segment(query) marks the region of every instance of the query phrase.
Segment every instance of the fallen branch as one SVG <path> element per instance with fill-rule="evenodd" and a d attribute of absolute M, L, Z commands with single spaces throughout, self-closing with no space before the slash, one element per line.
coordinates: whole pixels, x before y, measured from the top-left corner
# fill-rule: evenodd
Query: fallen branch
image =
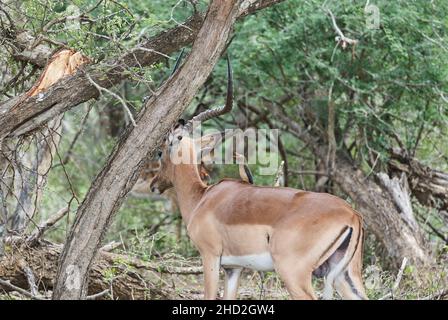
<path fill-rule="evenodd" d="M 36 296 L 29 292 L 19 287 L 12 284 L 11 283 L 10 281 L 7 281 L 0 279 L 0 287 L 9 288 L 11 291 L 15 291 L 25 296 L 35 300 L 44 300 L 44 298 L 37 296 Z"/>
<path fill-rule="evenodd" d="M 105 296 L 110 293 L 110 290 L 108 289 L 107 289 L 103 290 L 103 291 L 96 294 L 91 295 L 86 297 L 86 300 L 96 300 Z"/>
<path fill-rule="evenodd" d="M 126 255 L 108 252 L 100 250 L 89 275 L 89 294 L 91 299 L 97 299 L 104 298 L 109 292 L 116 299 L 175 299 L 180 298 L 179 293 L 164 280 L 168 274 L 185 275 L 202 273 L 202 267 L 196 266 L 180 267 L 143 261 Z M 0 284 L 0 291 L 16 291 L 32 299 L 45 299 L 40 295 L 35 295 L 24 289 L 29 286 L 29 280 L 23 266 L 28 266 L 34 277 L 34 283 L 38 284 L 38 290 L 52 290 L 58 261 L 62 246 L 44 241 L 33 247 L 28 246 L 25 239 L 15 238 L 8 238 L 5 244 L 7 249 L 4 256 L 0 260 L 0 279 L 4 279 Z"/>
<path fill-rule="evenodd" d="M 390 173 L 395 175 L 404 172 L 408 177 L 410 189 L 412 193 L 422 205 L 433 207 L 441 211 L 448 211 L 448 173 L 433 169 L 425 165 L 412 156 L 409 156 L 405 150 L 398 148 L 394 148 L 390 150 L 391 159 L 388 164 Z"/>

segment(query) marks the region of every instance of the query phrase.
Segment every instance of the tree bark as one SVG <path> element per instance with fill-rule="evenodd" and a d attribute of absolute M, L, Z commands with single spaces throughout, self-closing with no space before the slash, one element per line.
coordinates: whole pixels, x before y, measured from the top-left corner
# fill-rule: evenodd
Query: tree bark
<path fill-rule="evenodd" d="M 101 241 L 114 214 L 120 206 L 125 196 L 132 187 L 138 176 L 139 170 L 148 154 L 152 154 L 167 132 L 192 100 L 196 92 L 205 81 L 219 58 L 228 38 L 232 26 L 238 14 L 237 1 L 215 0 L 210 5 L 203 25 L 194 44 L 191 52 L 185 63 L 150 99 L 137 118 L 137 127 L 129 127 L 125 134 L 112 153 L 103 169 L 95 179 L 78 211 L 62 253 L 53 294 L 53 299 L 80 299 L 86 297 L 88 286 L 88 274 Z"/>
<path fill-rule="evenodd" d="M 15 167 L 14 172 L 14 199 L 17 203 L 12 216 L 11 230 L 20 233 L 24 231 L 39 210 L 44 189 L 46 185 L 48 172 L 53 164 L 53 159 L 56 155 L 57 149 L 61 140 L 62 134 L 62 114 L 48 123 L 46 128 L 35 134 L 35 136 L 27 139 L 30 144 L 34 144 L 19 157 L 12 157 L 10 160 Z M 16 159 L 21 161 L 16 162 Z"/>
<path fill-rule="evenodd" d="M 391 149 L 391 158 L 389 162 L 389 172 L 394 175 L 405 173 L 409 178 L 409 185 L 412 193 L 422 205 L 432 207 L 442 211 L 448 212 L 448 174 L 431 168 L 423 164 L 416 159 L 407 155 L 402 149 Z"/>

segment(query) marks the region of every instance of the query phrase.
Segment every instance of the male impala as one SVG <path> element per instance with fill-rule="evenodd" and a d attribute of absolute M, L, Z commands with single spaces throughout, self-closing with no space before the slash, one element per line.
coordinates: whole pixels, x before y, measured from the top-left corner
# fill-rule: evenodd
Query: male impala
<path fill-rule="evenodd" d="M 150 188 L 162 192 L 173 186 L 178 199 L 182 217 L 187 226 L 188 234 L 198 249 L 202 258 L 205 283 L 205 299 L 215 299 L 217 296 L 220 266 L 226 271 L 224 299 L 235 299 L 240 275 L 243 267 L 261 271 L 275 270 L 284 282 L 292 298 L 297 299 L 316 299 L 311 282 L 313 274 L 325 277 L 324 298 L 333 298 L 333 286 L 344 299 L 366 299 L 361 275 L 363 234 L 361 216 L 344 201 L 330 194 L 307 192 L 291 188 L 256 186 L 240 180 L 225 179 L 213 185 L 207 186 L 200 178 L 197 164 L 186 163 L 174 164 L 171 157 L 178 154 L 183 150 L 189 150 L 191 156 L 199 152 L 194 140 L 186 133 L 190 128 L 191 122 L 186 124 L 181 123 L 171 130 L 164 144 L 161 159 L 161 167 Z M 206 111 L 192 119 L 198 121 L 204 121 L 230 111 L 233 101 L 231 66 L 228 61 L 228 85 L 226 106 L 220 108 Z"/>

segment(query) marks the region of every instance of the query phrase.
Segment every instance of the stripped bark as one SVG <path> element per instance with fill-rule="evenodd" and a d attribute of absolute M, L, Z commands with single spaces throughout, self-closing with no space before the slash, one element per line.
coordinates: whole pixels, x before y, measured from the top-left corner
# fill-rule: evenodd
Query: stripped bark
<path fill-rule="evenodd" d="M 37 213 L 47 179 L 47 175 L 51 167 L 59 145 L 62 135 L 62 121 L 63 115 L 59 115 L 47 123 L 45 128 L 35 133 L 33 137 L 22 139 L 26 142 L 34 145 L 23 151 L 15 151 L 10 160 L 14 169 L 14 187 L 15 199 L 17 203 L 14 213 L 11 229 L 18 232 L 22 232 Z M 48 88 L 59 80 L 76 72 L 79 67 L 91 60 L 78 52 L 68 49 L 63 49 L 52 56 L 44 71 L 34 85 L 26 94 L 26 96 L 42 96 Z M 13 144 L 12 140 L 9 144 Z M 19 153 L 19 157 L 15 156 Z"/>
<path fill-rule="evenodd" d="M 440 211 L 448 212 L 448 174 L 444 172 L 433 169 L 423 164 L 416 159 L 407 155 L 403 150 L 394 148 L 390 151 L 391 158 L 389 162 L 389 170 L 392 175 L 399 175 L 404 172 L 408 177 L 410 190 L 420 203 L 423 205 L 438 209 Z"/>

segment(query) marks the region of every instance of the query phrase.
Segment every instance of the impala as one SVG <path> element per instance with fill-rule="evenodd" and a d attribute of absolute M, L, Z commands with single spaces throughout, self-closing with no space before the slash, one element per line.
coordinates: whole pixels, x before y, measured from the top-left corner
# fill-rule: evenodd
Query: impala
<path fill-rule="evenodd" d="M 313 274 L 325 278 L 324 298 L 328 299 L 333 297 L 333 287 L 345 299 L 366 299 L 361 275 L 363 238 L 362 217 L 343 200 L 330 194 L 307 192 L 291 188 L 258 186 L 239 180 L 225 179 L 213 185 L 206 185 L 200 178 L 197 164 L 172 162 L 172 157 L 187 149 L 192 157 L 209 145 L 210 139 L 202 136 L 201 141 L 194 141 L 188 133 L 191 129 L 191 121 L 187 123 L 181 122 L 170 131 L 162 146 L 161 167 L 151 184 L 151 189 L 161 192 L 173 187 L 177 197 L 183 221 L 187 226 L 188 234 L 201 255 L 203 266 L 206 299 L 216 299 L 218 290 L 219 274 L 220 266 L 225 270 L 225 280 L 224 299 L 235 299 L 242 269 L 247 268 L 262 271 L 276 270 L 293 299 L 316 299 L 311 282 Z M 192 119 L 196 121 L 205 121 L 230 111 L 233 103 L 233 89 L 231 68 L 228 60 L 228 81 L 227 98 L 225 106 L 203 112 Z"/>

